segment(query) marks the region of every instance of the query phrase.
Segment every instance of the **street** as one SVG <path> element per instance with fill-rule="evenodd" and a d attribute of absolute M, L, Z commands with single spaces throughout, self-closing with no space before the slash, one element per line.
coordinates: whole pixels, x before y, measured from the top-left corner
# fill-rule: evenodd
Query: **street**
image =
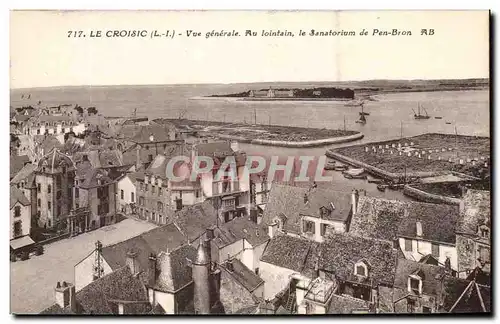
<path fill-rule="evenodd" d="M 55 303 L 54 289 L 58 281 L 65 281 L 74 283 L 74 266 L 94 249 L 95 241 L 100 240 L 105 246 L 126 240 L 156 227 L 155 225 L 147 222 L 133 219 L 126 219 L 119 223 L 104 227 L 97 230 L 59 241 L 46 245 L 44 254 L 40 256 L 32 256 L 29 260 L 10 263 L 11 269 L 10 273 L 11 291 L 11 313 L 22 314 L 36 314 Z"/>

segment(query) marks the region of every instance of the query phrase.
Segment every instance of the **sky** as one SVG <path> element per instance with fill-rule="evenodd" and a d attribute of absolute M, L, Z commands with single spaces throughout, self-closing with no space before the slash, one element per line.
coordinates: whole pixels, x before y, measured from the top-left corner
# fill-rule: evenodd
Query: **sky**
<path fill-rule="evenodd" d="M 489 11 L 358 11 L 324 12 L 206 11 L 177 12 L 167 11 L 13 11 L 10 16 L 10 88 L 91 85 L 224 83 L 239 83 L 285 81 L 339 81 L 385 79 L 442 79 L 485 78 L 489 77 Z M 247 30 L 255 31 L 259 35 L 265 30 L 287 30 L 294 33 L 296 37 L 232 37 L 206 38 L 205 34 L 214 30 L 238 31 L 243 34 Z M 176 31 L 175 38 L 119 38 L 105 37 L 108 30 L 146 30 L 149 36 L 154 29 L 161 33 Z M 298 36 L 300 29 L 308 33 L 312 29 L 324 31 L 333 30 L 355 31 L 356 36 L 326 36 L 320 37 Z M 412 36 L 373 36 L 373 29 L 386 30 L 410 30 Z M 68 31 L 81 31 L 87 37 L 68 37 Z M 434 29 L 434 36 L 422 36 L 419 32 L 423 29 Z M 200 37 L 186 37 L 187 30 L 202 32 Z M 101 31 L 103 37 L 91 38 L 89 33 Z M 364 28 L 369 32 L 366 36 L 358 35 Z"/>

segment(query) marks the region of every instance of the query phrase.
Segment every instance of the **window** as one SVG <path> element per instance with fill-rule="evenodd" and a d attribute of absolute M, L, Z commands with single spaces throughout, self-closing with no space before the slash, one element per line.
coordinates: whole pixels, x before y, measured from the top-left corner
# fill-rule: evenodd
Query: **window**
<path fill-rule="evenodd" d="M 40 193 L 41 191 L 41 184 L 39 183 L 37 183 L 37 192 Z"/>
<path fill-rule="evenodd" d="M 259 275 L 259 268 L 256 268 L 255 270 L 255 274 L 258 275 Z"/>
<path fill-rule="evenodd" d="M 145 184 L 145 191 L 148 191 L 148 184 Z"/>
<path fill-rule="evenodd" d="M 412 299 L 408 299 L 407 302 L 407 312 L 410 313 L 414 313 L 415 311 L 415 301 Z"/>
<path fill-rule="evenodd" d="M 79 198 L 79 189 L 77 188 L 75 188 L 75 198 Z"/>
<path fill-rule="evenodd" d="M 158 189 L 158 196 L 161 196 L 162 194 L 162 189 L 160 186 Z"/>
<path fill-rule="evenodd" d="M 195 197 L 198 198 L 200 197 L 200 193 L 199 190 L 195 190 Z"/>
<path fill-rule="evenodd" d="M 364 265 L 357 265 L 356 268 L 356 275 L 362 276 L 366 276 L 365 269 L 366 268 L 362 266 Z"/>
<path fill-rule="evenodd" d="M 120 191 L 121 199 L 122 201 L 124 198 L 124 190 L 122 190 Z"/>
<path fill-rule="evenodd" d="M 50 184 L 49 184 L 47 188 L 48 195 L 49 194 L 51 193 L 51 188 L 52 188 Z"/>
<path fill-rule="evenodd" d="M 423 309 L 423 313 L 432 313 L 431 308 L 429 307 L 422 306 L 424 307 L 421 309 Z"/>
<path fill-rule="evenodd" d="M 48 210 L 51 211 L 51 206 L 52 208 L 50 200 L 48 203 Z"/>
<path fill-rule="evenodd" d="M 303 232 L 308 233 L 312 233 L 313 235 L 315 231 L 314 227 L 314 223 L 311 221 L 304 220 L 303 223 Z"/>
<path fill-rule="evenodd" d="M 49 218 L 47 221 L 47 226 L 50 227 L 51 227 L 51 221 Z"/>
<path fill-rule="evenodd" d="M 131 202 L 134 203 L 134 198 L 135 200 L 134 194 L 135 193 L 131 192 Z"/>
<path fill-rule="evenodd" d="M 37 201 L 37 206 L 40 207 L 41 207 L 41 201 L 40 197 Z"/>
<path fill-rule="evenodd" d="M 61 190 L 58 190 L 56 196 L 57 199 L 60 199 L 62 195 L 62 194 Z"/>
<path fill-rule="evenodd" d="M 156 216 L 154 212 L 152 212 L 152 220 L 155 221 L 156 221 Z"/>
<path fill-rule="evenodd" d="M 433 243 L 432 246 L 432 251 L 431 253 L 433 257 L 439 258 L 440 253 L 439 249 L 439 245 Z"/>
<path fill-rule="evenodd" d="M 14 216 L 16 217 L 20 217 L 21 215 L 21 208 L 20 206 L 16 206 L 14 209 Z"/>
<path fill-rule="evenodd" d="M 151 188 L 152 190 L 152 194 L 155 194 L 155 188 L 156 188 L 153 184 Z"/>
<path fill-rule="evenodd" d="M 141 191 L 144 189 L 144 186 L 142 182 L 141 181 L 139 186 Z"/>
<path fill-rule="evenodd" d="M 408 279 L 408 290 L 410 293 L 419 294 L 421 293 L 421 289 L 422 283 L 421 279 L 419 276 L 411 275 Z"/>
<path fill-rule="evenodd" d="M 161 212 L 162 210 L 163 212 L 163 206 L 162 202 L 157 202 L 157 210 Z"/>
<path fill-rule="evenodd" d="M 489 229 L 487 228 L 483 228 L 485 227 L 481 228 L 480 232 L 482 237 L 485 238 L 489 238 Z"/>
<path fill-rule="evenodd" d="M 20 221 L 18 221 L 14 223 L 14 237 L 22 236 L 22 222 Z"/>
<path fill-rule="evenodd" d="M 139 197 L 139 205 L 144 206 L 144 197 Z"/>
<path fill-rule="evenodd" d="M 321 224 L 321 236 L 325 236 L 327 231 L 328 225 L 326 224 Z"/>
<path fill-rule="evenodd" d="M 413 241 L 410 239 L 405 239 L 405 251 L 406 251 L 410 252 L 413 251 L 413 243 L 412 245 Z"/>

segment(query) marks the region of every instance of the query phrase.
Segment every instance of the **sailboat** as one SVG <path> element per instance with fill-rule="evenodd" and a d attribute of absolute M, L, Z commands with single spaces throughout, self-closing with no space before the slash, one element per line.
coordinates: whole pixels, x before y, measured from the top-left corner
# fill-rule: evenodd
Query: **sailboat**
<path fill-rule="evenodd" d="M 428 112 L 424 109 L 426 108 L 421 108 L 425 111 L 425 115 L 422 115 L 420 109 L 421 107 L 419 103 L 418 108 L 418 115 L 413 109 L 412 107 L 412 109 L 414 113 L 414 118 L 417 119 L 428 119 L 431 117 L 426 113 Z"/>
<path fill-rule="evenodd" d="M 356 121 L 357 122 L 355 123 L 366 124 L 366 117 L 364 116 L 368 114 L 364 112 L 364 104 L 359 105 L 361 106 L 360 119 Z"/>

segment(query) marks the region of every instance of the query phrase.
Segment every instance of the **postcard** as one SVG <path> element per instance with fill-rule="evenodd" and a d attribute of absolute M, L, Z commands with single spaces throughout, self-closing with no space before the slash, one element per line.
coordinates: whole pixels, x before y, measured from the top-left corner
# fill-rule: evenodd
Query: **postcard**
<path fill-rule="evenodd" d="M 422 314 L 469 313 L 491 315 L 491 228 L 490 11 L 81 11 L 13 10 L 10 14 L 10 313 L 17 315 L 273 315 Z"/>

